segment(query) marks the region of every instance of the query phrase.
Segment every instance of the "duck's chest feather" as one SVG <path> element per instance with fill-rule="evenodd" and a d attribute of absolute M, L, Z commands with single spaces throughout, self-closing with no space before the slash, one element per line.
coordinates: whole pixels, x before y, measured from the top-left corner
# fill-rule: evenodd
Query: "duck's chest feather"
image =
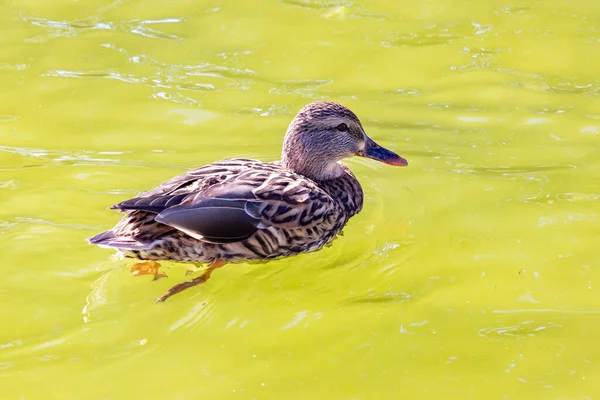
<path fill-rule="evenodd" d="M 345 173 L 341 177 L 325 181 L 317 182 L 317 185 L 321 188 L 342 208 L 349 218 L 361 211 L 363 205 L 364 197 L 361 185 L 352 173 L 348 167 L 344 166 Z"/>

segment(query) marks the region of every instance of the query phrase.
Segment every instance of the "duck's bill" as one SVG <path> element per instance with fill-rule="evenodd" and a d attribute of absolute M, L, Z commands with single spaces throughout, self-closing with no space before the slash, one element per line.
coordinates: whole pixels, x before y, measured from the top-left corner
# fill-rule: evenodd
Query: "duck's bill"
<path fill-rule="evenodd" d="M 358 153 L 358 155 L 376 160 L 390 165 L 399 166 L 407 166 L 408 164 L 407 160 L 406 160 L 395 153 L 380 146 L 375 142 L 371 139 L 367 137 L 364 150 Z"/>

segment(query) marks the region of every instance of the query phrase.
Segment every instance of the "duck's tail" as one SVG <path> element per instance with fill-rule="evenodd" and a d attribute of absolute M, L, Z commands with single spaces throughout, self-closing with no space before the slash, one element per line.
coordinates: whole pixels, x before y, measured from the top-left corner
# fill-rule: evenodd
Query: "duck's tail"
<path fill-rule="evenodd" d="M 126 250 L 142 250 L 151 247 L 149 243 L 143 243 L 136 240 L 130 237 L 124 237 L 115 235 L 114 231 L 110 230 L 98 234 L 94 236 L 87 239 L 89 243 L 108 248 L 114 248 Z"/>

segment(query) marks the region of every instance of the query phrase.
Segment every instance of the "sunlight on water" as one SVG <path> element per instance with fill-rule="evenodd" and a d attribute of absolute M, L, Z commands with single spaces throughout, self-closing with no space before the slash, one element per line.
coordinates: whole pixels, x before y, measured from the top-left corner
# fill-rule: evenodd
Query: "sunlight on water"
<path fill-rule="evenodd" d="M 600 298 L 594 291 L 600 277 L 598 245 L 600 206 L 600 52 L 600 3 L 591 0 L 505 1 L 428 0 L 424 2 L 280 0 L 258 2 L 117 0 L 39 2 L 28 0 L 0 5 L 4 35 L 0 36 L 0 258 L 2 262 L 0 364 L 3 399 L 244 398 L 276 399 L 519 398 L 593 399 L 598 397 Z M 181 172 L 228 156 L 278 160 L 283 134 L 295 112 L 306 103 L 321 99 L 341 101 L 357 113 L 370 136 L 409 160 L 409 168 L 398 169 L 360 159 L 347 161 L 365 188 L 365 209 L 353 218 L 333 245 L 319 252 L 262 264 L 238 264 L 217 270 L 210 281 L 156 306 L 154 298 L 185 277 L 188 266 L 165 262 L 166 280 L 130 276 L 130 262 L 84 242 L 85 238 L 112 226 L 120 216 L 108 207 Z"/>

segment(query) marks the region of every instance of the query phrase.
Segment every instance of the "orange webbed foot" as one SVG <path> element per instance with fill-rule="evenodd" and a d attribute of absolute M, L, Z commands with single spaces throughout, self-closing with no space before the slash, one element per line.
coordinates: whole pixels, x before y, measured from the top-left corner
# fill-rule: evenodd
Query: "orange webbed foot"
<path fill-rule="evenodd" d="M 153 281 L 168 276 L 163 272 L 159 272 L 160 265 L 158 262 L 149 260 L 151 261 L 145 261 L 133 264 L 130 269 L 130 272 L 135 276 L 154 275 Z"/>

